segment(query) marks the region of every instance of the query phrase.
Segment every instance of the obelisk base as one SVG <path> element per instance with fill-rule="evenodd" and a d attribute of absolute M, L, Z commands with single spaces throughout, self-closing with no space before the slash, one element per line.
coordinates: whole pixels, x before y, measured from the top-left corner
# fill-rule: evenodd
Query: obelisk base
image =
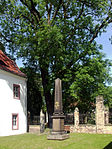
<path fill-rule="evenodd" d="M 63 134 L 51 134 L 48 136 L 47 137 L 48 140 L 64 140 L 69 138 L 69 135 L 65 133 Z"/>
<path fill-rule="evenodd" d="M 62 115 L 54 115 L 53 117 L 52 115 L 53 123 L 53 127 L 51 133 L 47 138 L 49 140 L 64 140 L 69 138 L 69 136 L 64 130 L 64 117 L 66 116 Z"/>

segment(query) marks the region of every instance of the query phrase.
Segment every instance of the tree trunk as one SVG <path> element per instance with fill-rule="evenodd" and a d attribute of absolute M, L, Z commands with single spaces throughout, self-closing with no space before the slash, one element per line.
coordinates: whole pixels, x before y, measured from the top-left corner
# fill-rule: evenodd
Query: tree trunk
<path fill-rule="evenodd" d="M 41 72 L 42 82 L 44 93 L 46 103 L 48 115 L 48 127 L 51 128 L 52 126 L 52 121 L 51 117 L 53 114 L 54 104 L 54 100 L 52 98 L 50 90 L 51 90 L 50 85 L 51 87 L 49 79 L 48 69 L 44 68 L 46 67 L 42 68 L 43 67 L 40 68 Z"/>

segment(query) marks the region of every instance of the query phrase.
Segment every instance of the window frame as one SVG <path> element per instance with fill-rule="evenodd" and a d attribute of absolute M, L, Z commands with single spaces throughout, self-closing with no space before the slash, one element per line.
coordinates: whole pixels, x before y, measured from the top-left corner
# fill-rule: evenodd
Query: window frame
<path fill-rule="evenodd" d="M 20 85 L 16 84 L 13 84 L 13 98 L 16 99 L 20 100 Z M 17 93 L 18 91 L 18 97 L 15 96 L 15 92 L 14 88 L 17 87 L 18 88 Z"/>
<path fill-rule="evenodd" d="M 19 130 L 19 114 L 17 113 L 12 113 L 12 130 Z M 13 121 L 13 116 L 17 116 L 17 121 L 16 119 L 17 126 L 16 127 L 18 128 L 14 128 Z"/>

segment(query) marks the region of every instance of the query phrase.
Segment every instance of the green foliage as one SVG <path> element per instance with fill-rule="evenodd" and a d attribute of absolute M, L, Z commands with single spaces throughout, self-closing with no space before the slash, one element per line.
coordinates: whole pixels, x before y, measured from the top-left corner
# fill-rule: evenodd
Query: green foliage
<path fill-rule="evenodd" d="M 74 109 L 74 104 L 79 106 L 82 109 L 86 110 L 90 107 L 94 100 L 94 97 L 98 94 L 103 94 L 105 90 L 106 83 L 109 79 L 108 67 L 112 64 L 108 61 L 103 59 L 103 55 L 99 51 L 102 47 L 95 42 L 95 38 L 103 32 L 107 28 L 108 24 L 112 22 L 112 12 L 111 1 L 99 0 L 87 0 L 83 1 L 69 0 L 60 0 L 56 1 L 52 0 L 7 0 L 0 2 L 0 7 L 2 4 L 6 6 L 1 10 L 0 15 L 0 29 L 1 37 L 0 39 L 4 45 L 6 45 L 9 50 L 16 54 L 18 58 L 22 57 L 26 66 L 33 67 L 35 72 L 35 74 L 39 74 L 39 76 L 32 75 L 32 73 L 29 73 L 29 77 L 31 75 L 31 81 L 33 80 L 32 76 L 41 78 L 42 85 L 43 91 L 42 95 L 44 95 L 47 107 L 48 113 L 52 114 L 53 110 L 54 88 L 54 80 L 58 78 L 62 79 L 63 83 L 63 95 L 64 111 L 69 111 Z M 34 82 L 39 79 L 36 78 Z M 81 107 L 87 107 L 85 109 Z"/>
<path fill-rule="evenodd" d="M 110 77 L 108 73 L 108 71 L 107 67 L 110 63 L 107 62 L 107 59 L 106 61 L 102 60 L 102 59 L 101 55 L 100 57 L 95 57 L 91 59 L 90 59 L 83 65 L 82 66 L 84 67 L 80 67 L 76 74 L 74 81 L 70 86 L 71 96 L 74 97 L 75 101 L 79 107 L 81 111 L 91 109 L 92 105 L 94 106 L 94 104 L 92 104 L 96 101 L 94 100 L 96 96 L 101 95 L 106 96 L 106 97 L 110 96 L 106 91 L 107 89 L 106 84 L 108 79 L 109 82 Z"/>
<path fill-rule="evenodd" d="M 4 51 L 5 53 L 5 49 L 2 43 L 0 41 L 0 50 Z"/>
<path fill-rule="evenodd" d="M 105 98 L 104 103 L 107 107 L 112 108 L 112 86 L 107 86 L 104 91 L 104 100 Z"/>

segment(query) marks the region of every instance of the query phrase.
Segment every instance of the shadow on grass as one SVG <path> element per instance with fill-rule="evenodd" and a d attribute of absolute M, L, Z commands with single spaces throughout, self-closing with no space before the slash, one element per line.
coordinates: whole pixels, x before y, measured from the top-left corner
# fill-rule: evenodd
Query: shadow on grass
<path fill-rule="evenodd" d="M 112 149 L 112 142 L 110 142 L 107 146 L 102 149 Z"/>

